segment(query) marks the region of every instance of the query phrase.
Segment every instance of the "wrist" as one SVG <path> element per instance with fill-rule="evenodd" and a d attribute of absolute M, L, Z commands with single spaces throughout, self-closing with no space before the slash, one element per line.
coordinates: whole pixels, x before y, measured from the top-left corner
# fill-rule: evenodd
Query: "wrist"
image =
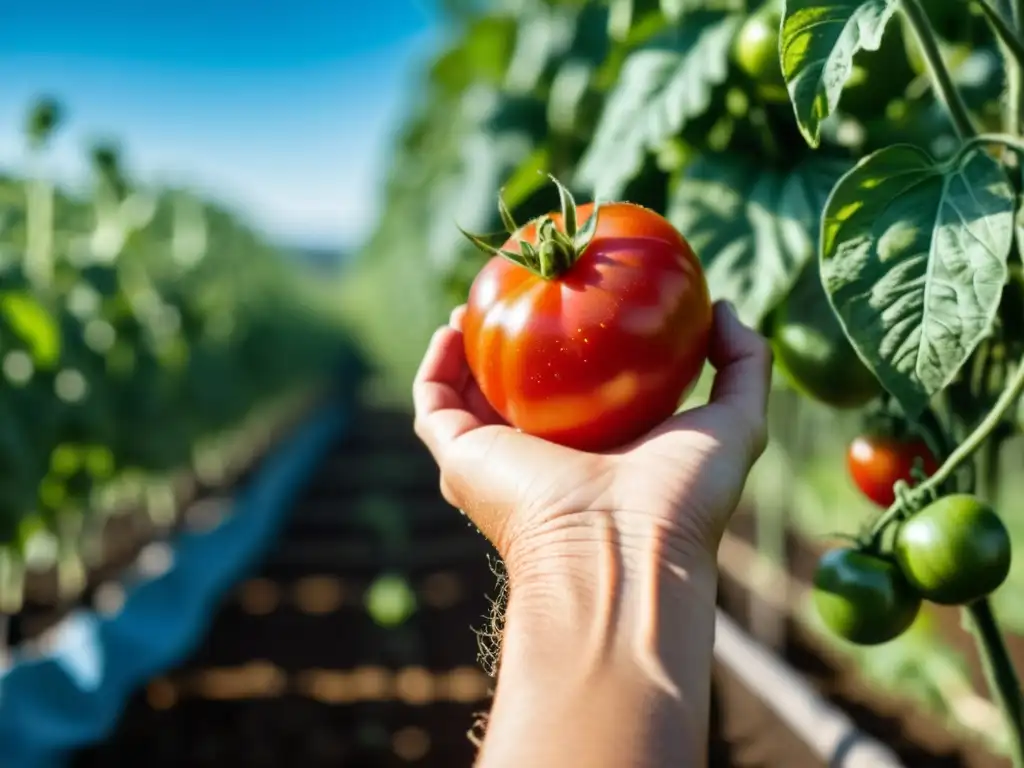
<path fill-rule="evenodd" d="M 675 656 L 674 647 L 685 654 L 688 646 L 712 643 L 718 572 L 715 555 L 699 539 L 669 530 L 659 522 L 668 516 L 598 512 L 577 515 L 521 541 L 506 560 L 509 582 L 509 601 L 506 613 L 507 631 L 528 636 L 527 643 L 544 647 L 531 649 L 532 663 L 549 649 L 569 646 L 580 664 L 649 663 L 652 657 Z M 702 638 L 695 635 L 706 619 L 709 634 Z M 505 636 L 506 644 L 516 638 Z"/>
<path fill-rule="evenodd" d="M 536 536 L 506 561 L 509 578 L 509 598 L 503 626 L 499 681 L 481 765 L 566 765 L 616 766 L 695 765 L 704 764 L 717 579 L 714 556 L 701 546 L 668 546 L 656 536 L 642 539 L 622 535 L 611 514 L 557 536 Z M 606 738 L 591 738 L 595 728 Z M 516 755 L 504 763 L 499 755 Z"/>

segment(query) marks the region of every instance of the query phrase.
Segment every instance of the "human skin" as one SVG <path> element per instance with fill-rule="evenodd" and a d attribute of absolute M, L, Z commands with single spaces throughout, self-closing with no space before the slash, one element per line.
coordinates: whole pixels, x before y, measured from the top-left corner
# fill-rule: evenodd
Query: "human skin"
<path fill-rule="evenodd" d="M 716 554 L 721 534 L 737 504 L 750 469 L 765 447 L 771 353 L 765 340 L 740 322 L 729 305 L 718 303 L 715 312 L 709 360 L 717 371 L 708 404 L 677 414 L 638 441 L 603 455 L 576 451 L 526 435 L 505 424 L 486 403 L 467 368 L 460 330 L 464 308 L 454 310 L 449 324 L 435 332 L 414 383 L 417 432 L 439 464 L 444 497 L 471 518 L 504 559 L 509 585 L 496 694 L 477 765 L 486 768 L 510 766 L 608 768 L 705 766 L 717 579 Z"/>

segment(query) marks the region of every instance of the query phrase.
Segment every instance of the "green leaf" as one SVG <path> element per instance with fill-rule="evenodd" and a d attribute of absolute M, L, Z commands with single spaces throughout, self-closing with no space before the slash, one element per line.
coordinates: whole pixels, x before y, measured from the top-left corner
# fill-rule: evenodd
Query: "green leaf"
<path fill-rule="evenodd" d="M 547 106 L 547 119 L 551 131 L 568 135 L 584 121 L 588 95 L 594 75 L 594 68 L 588 62 L 570 59 L 559 68 L 552 81 Z"/>
<path fill-rule="evenodd" d="M 789 291 L 805 265 L 814 255 L 820 214 L 833 184 L 849 166 L 843 161 L 815 157 L 788 171 L 761 168 L 754 161 L 723 155 L 703 156 L 692 162 L 670 197 L 667 218 L 683 233 L 703 263 L 713 298 L 731 300 L 744 322 L 757 326 Z"/>
<path fill-rule="evenodd" d="M 686 24 L 659 37 L 629 56 L 614 89 L 609 95 L 592 141 L 578 168 L 575 183 L 603 198 L 617 198 L 625 186 L 640 170 L 647 152 L 657 150 L 664 142 L 677 134 L 691 120 L 703 114 L 710 105 L 714 89 L 725 82 L 729 69 L 729 44 L 742 18 L 736 14 L 700 11 L 686 17 Z"/>
<path fill-rule="evenodd" d="M 0 307 L 12 331 L 29 346 L 29 350 L 37 367 L 44 369 L 54 366 L 59 359 L 61 346 L 60 329 L 56 319 L 39 301 L 29 294 L 9 292 L 0 296 Z"/>
<path fill-rule="evenodd" d="M 972 145 L 945 163 L 937 163 L 928 153 L 911 145 L 896 145 L 869 155 L 839 181 L 827 203 L 822 226 L 822 280 L 834 309 L 860 356 L 912 418 L 921 412 L 932 396 L 949 384 L 991 327 L 1008 273 L 1007 260 L 1013 242 L 1014 192 L 1002 167 L 981 149 Z"/>
<path fill-rule="evenodd" d="M 781 29 L 780 52 L 782 67 L 800 131 L 810 146 L 817 147 L 820 141 L 821 123 L 834 112 L 838 104 L 842 90 L 852 71 L 854 55 L 861 50 L 878 51 L 887 24 L 897 9 L 897 0 L 787 0 Z"/>

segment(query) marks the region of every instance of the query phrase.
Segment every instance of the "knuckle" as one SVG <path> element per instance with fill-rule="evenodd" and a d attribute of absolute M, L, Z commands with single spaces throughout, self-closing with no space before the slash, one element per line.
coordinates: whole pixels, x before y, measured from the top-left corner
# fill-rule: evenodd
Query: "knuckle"
<path fill-rule="evenodd" d="M 428 442 L 427 438 L 428 430 L 426 419 L 418 414 L 414 419 L 413 424 L 413 429 L 415 434 L 420 441 L 425 444 Z"/>
<path fill-rule="evenodd" d="M 454 506 L 453 495 L 451 487 L 443 473 L 439 477 L 439 487 L 441 495 L 448 504 Z"/>
<path fill-rule="evenodd" d="M 749 441 L 752 461 L 755 461 L 760 458 L 767 448 L 769 440 L 767 424 L 766 419 L 759 419 L 751 425 Z"/>
<path fill-rule="evenodd" d="M 771 345 L 766 338 L 759 334 L 754 334 L 754 339 L 751 346 L 751 356 L 760 362 L 764 363 L 766 367 L 770 367 L 773 361 L 774 355 Z"/>

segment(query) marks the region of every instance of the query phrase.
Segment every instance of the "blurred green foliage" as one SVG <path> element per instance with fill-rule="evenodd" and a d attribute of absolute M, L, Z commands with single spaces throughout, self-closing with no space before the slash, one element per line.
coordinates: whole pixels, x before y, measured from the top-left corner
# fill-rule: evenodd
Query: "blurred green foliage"
<path fill-rule="evenodd" d="M 151 188 L 135 181 L 123 166 L 117 143 L 100 143 L 91 150 L 90 188 L 74 193 L 58 188 L 42 173 L 49 140 L 60 127 L 62 109 L 54 99 L 43 98 L 33 106 L 24 125 L 30 165 L 25 175 L 0 177 L 0 542 L 15 559 L 31 533 L 47 529 L 61 535 L 64 520 L 91 511 L 98 493 L 123 477 L 158 477 L 188 466 L 199 443 L 236 426 L 254 410 L 326 379 L 353 349 L 337 320 L 321 311 L 322 299 L 306 285 L 312 281 L 231 211 L 181 189 Z"/>

